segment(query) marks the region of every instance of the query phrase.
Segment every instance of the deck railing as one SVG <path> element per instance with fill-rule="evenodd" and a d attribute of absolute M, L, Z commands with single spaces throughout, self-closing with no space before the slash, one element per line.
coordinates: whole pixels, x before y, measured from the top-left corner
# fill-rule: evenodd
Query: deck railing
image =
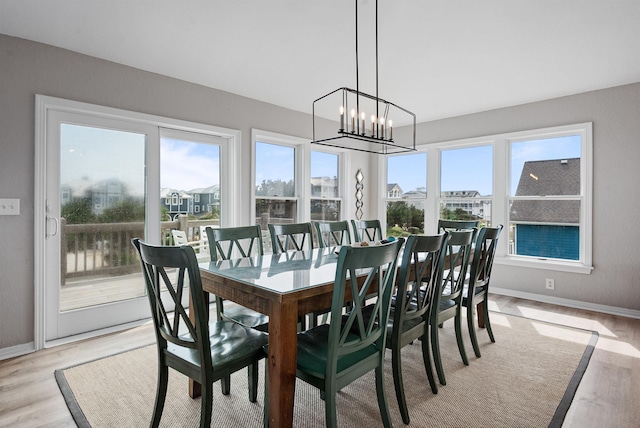
<path fill-rule="evenodd" d="M 63 286 L 67 279 L 92 276 L 94 277 L 123 275 L 136 272 L 140 269 L 138 260 L 131 242 L 134 237 L 144 237 L 144 222 L 79 224 L 68 224 L 63 217 L 61 223 L 61 279 Z M 219 220 L 190 220 L 185 216 L 181 216 L 178 220 L 161 222 L 161 242 L 165 245 L 173 245 L 173 240 L 171 234 L 172 229 L 185 230 L 190 241 L 202 241 L 201 250 L 205 248 L 206 237 L 203 232 L 205 226 L 219 227 Z"/>

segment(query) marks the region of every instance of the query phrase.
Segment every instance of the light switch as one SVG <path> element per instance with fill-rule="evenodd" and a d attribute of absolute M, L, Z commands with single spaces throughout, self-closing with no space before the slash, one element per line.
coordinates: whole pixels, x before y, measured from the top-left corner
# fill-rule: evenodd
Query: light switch
<path fill-rule="evenodd" d="M 0 199 L 0 215 L 20 215 L 20 199 Z"/>

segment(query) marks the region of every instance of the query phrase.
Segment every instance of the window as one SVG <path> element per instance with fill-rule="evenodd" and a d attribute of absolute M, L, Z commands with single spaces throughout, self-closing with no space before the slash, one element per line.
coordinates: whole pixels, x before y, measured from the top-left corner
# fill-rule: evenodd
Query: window
<path fill-rule="evenodd" d="M 260 225 L 263 235 L 263 242 L 265 254 L 271 252 L 271 243 L 268 228 L 268 223 L 295 223 L 301 221 L 300 213 L 304 212 L 300 206 L 299 190 L 297 188 L 297 176 L 299 165 L 297 158 L 301 149 L 277 138 L 269 138 L 271 134 L 264 136 L 254 135 L 255 147 L 254 169 L 255 223 Z"/>
<path fill-rule="evenodd" d="M 539 258 L 579 261 L 580 257 L 581 206 L 583 202 L 581 179 L 581 135 L 574 134 L 549 138 L 514 140 L 510 142 L 509 254 Z"/>
<path fill-rule="evenodd" d="M 387 231 L 386 236 L 406 236 L 410 234 L 424 234 L 425 210 L 427 195 L 427 153 L 421 152 L 408 154 L 389 156 L 387 160 L 386 201 L 386 217 Z"/>
<path fill-rule="evenodd" d="M 419 190 L 413 181 L 403 181 L 404 176 L 423 184 L 427 188 L 421 202 L 424 209 L 424 232 L 436 233 L 438 218 L 459 219 L 479 219 L 482 226 L 503 224 L 504 228 L 495 260 L 497 264 L 505 264 L 579 273 L 590 273 L 592 269 L 592 239 L 591 235 L 592 203 L 592 123 L 579 124 L 430 144 L 418 148 L 419 153 L 391 156 L 386 159 L 386 189 L 380 189 L 386 194 L 385 205 L 380 208 L 386 211 L 388 235 L 407 233 L 410 227 L 423 233 L 414 216 L 405 213 L 403 218 L 394 212 L 398 208 L 408 209 L 407 189 Z M 412 163 L 421 156 L 423 161 Z M 381 160 L 381 168 L 385 168 L 385 163 Z"/>
<path fill-rule="evenodd" d="M 479 220 L 482 225 L 491 226 L 491 213 L 493 186 L 493 151 L 491 145 L 441 150 L 441 170 L 439 209 L 439 218 L 450 220 Z"/>
<path fill-rule="evenodd" d="M 311 203 L 310 217 L 312 221 L 336 221 L 341 220 L 341 208 L 342 202 L 340 197 L 339 156 L 338 154 L 315 151 L 311 151 L 310 156 L 310 205 Z"/>

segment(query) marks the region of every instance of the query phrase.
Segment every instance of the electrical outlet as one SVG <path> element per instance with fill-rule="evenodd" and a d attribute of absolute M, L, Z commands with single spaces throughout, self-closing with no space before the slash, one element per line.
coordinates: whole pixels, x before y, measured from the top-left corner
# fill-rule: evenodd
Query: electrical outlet
<path fill-rule="evenodd" d="M 0 215 L 20 215 L 20 199 L 0 199 Z"/>
<path fill-rule="evenodd" d="M 555 283 L 554 279 L 551 279 L 547 278 L 546 281 L 546 289 L 553 290 L 555 289 Z"/>

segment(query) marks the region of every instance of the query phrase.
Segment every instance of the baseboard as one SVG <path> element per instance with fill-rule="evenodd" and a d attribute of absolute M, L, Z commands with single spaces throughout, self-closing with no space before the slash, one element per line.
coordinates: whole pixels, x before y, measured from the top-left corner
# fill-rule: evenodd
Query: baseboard
<path fill-rule="evenodd" d="M 5 348 L 0 348 L 0 361 L 11 358 L 24 355 L 30 353 L 35 352 L 35 342 L 30 342 L 28 343 Z"/>
<path fill-rule="evenodd" d="M 586 302 L 554 297 L 532 293 L 524 292 L 501 288 L 491 287 L 490 292 L 496 294 L 536 301 L 579 309 L 587 310 L 636 319 L 640 319 L 640 311 L 636 310 Z"/>

